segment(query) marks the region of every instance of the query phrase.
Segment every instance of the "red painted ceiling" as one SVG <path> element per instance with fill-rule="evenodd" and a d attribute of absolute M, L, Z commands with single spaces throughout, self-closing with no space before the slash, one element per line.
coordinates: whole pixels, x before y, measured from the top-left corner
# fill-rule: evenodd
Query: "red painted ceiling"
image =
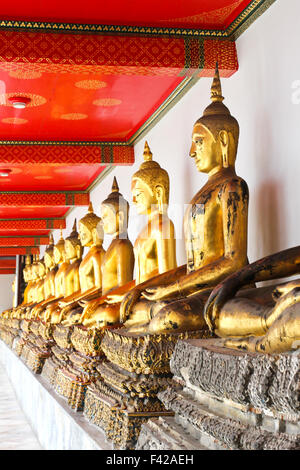
<path fill-rule="evenodd" d="M 12 72 L 5 72 L 0 70 L 0 78 L 2 85 L 1 95 L 18 95 L 33 96 L 32 103 L 37 105 L 29 106 L 24 109 L 14 109 L 6 99 L 0 107 L 0 117 L 1 127 L 0 136 L 2 140 L 103 141 L 126 141 L 153 113 L 159 106 L 179 84 L 184 79 L 180 78 L 139 76 L 69 74 L 65 73 L 44 73 L 36 77 L 37 73 L 16 75 Z"/>
<path fill-rule="evenodd" d="M 46 165 L 12 164 L 8 166 L 11 171 L 8 177 L 0 177 L 0 185 L 1 191 L 75 191 L 86 190 L 95 179 L 106 167 L 100 164 L 80 165 Z M 9 165 L 6 164 L 2 166 L 5 168 Z"/>
<path fill-rule="evenodd" d="M 114 0 L 114 2 L 105 2 L 97 0 L 81 0 L 65 1 L 54 0 L 47 2 L 43 0 L 14 0 L 10 2 L 6 2 L 1 5 L 1 19 L 30 21 L 31 20 L 69 23 L 92 24 L 128 25 L 143 26 L 160 26 L 186 28 L 225 29 L 237 15 L 252 1 L 250 0 L 162 0 L 152 0 L 150 4 L 135 0 Z"/>

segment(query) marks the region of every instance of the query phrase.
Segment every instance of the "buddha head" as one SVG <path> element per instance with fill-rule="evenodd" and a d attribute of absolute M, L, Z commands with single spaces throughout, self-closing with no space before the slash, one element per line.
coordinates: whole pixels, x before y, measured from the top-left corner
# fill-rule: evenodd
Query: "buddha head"
<path fill-rule="evenodd" d="M 45 265 L 48 270 L 52 269 L 55 265 L 54 254 L 54 243 L 53 234 L 50 234 L 49 244 L 45 251 L 44 256 L 44 261 Z"/>
<path fill-rule="evenodd" d="M 37 263 L 38 267 L 38 278 L 41 279 L 45 276 L 46 272 L 46 266 L 44 260 L 44 258 L 41 259 L 37 261 L 39 262 Z"/>
<path fill-rule="evenodd" d="M 92 203 L 89 204 L 88 213 L 84 217 L 80 219 L 79 224 L 79 236 L 82 246 L 102 245 L 104 235 L 103 231 L 102 222 L 101 218 L 94 214 L 93 209 Z"/>
<path fill-rule="evenodd" d="M 31 279 L 35 281 L 36 280 L 39 278 L 39 264 L 38 266 L 39 260 L 39 255 L 33 255 L 33 261 L 31 265 Z"/>
<path fill-rule="evenodd" d="M 161 168 L 159 164 L 152 160 L 152 154 L 146 140 L 143 155 L 144 161 L 137 172 L 133 175 L 131 188 L 133 196 L 133 202 L 136 206 L 137 212 L 140 214 L 149 214 L 154 210 L 158 209 L 160 213 L 166 212 L 169 201 L 169 177 L 167 171 Z"/>
<path fill-rule="evenodd" d="M 76 220 L 75 218 L 71 234 L 66 238 L 65 243 L 65 249 L 66 259 L 69 260 L 76 259 L 80 259 L 82 256 L 83 249 L 82 245 L 78 236 L 78 233 L 76 229 Z"/>
<path fill-rule="evenodd" d="M 59 240 L 57 243 L 54 247 L 53 251 L 54 257 L 54 261 L 56 265 L 60 264 L 61 263 L 65 260 L 65 241 L 62 234 L 62 228 L 61 231 L 61 235 Z"/>
<path fill-rule="evenodd" d="M 118 184 L 115 176 L 114 178 L 110 195 L 101 203 L 101 216 L 103 223 L 103 229 L 105 233 L 111 235 L 118 234 L 127 233 L 128 222 L 129 204 L 123 197 L 119 190 Z"/>
<path fill-rule="evenodd" d="M 239 135 L 239 125 L 228 109 L 223 103 L 224 98 L 222 95 L 221 84 L 219 74 L 218 65 L 217 63 L 211 90 L 211 103 L 205 110 L 202 117 L 196 121 L 193 129 L 192 144 L 190 152 L 190 156 L 195 159 L 196 165 L 198 170 L 205 173 L 214 173 L 223 168 L 234 168 L 237 150 Z"/>
<path fill-rule="evenodd" d="M 25 283 L 28 283 L 31 279 L 31 257 L 30 255 L 26 255 L 25 262 L 25 266 L 23 270 L 23 278 Z"/>

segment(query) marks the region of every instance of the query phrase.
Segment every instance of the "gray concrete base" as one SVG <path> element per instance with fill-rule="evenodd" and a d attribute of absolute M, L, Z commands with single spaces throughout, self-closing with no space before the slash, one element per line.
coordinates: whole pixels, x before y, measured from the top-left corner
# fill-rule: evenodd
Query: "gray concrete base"
<path fill-rule="evenodd" d="M 110 450 L 113 448 L 111 443 L 106 440 L 105 435 L 100 429 L 88 423 L 81 412 L 74 412 L 69 409 L 65 400 L 57 395 L 49 386 L 43 377 L 33 374 L 22 361 L 0 340 L 0 361 L 3 365 L 15 391 L 18 400 L 20 405 L 39 441 L 44 450 Z"/>

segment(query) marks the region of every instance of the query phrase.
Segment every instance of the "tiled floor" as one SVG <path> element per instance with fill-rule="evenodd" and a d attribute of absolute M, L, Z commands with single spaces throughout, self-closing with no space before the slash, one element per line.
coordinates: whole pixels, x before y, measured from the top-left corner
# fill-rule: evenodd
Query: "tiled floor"
<path fill-rule="evenodd" d="M 42 450 L 42 449 L 18 403 L 13 389 L 2 365 L 0 363 L 0 450 Z"/>

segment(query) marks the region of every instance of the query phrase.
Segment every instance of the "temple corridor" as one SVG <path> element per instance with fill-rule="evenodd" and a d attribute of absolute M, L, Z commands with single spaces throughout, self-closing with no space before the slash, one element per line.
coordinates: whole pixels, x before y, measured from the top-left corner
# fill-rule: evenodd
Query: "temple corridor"
<path fill-rule="evenodd" d="M 2 365 L 0 363 L 0 450 L 42 450 L 42 449 L 30 425 L 18 403 L 13 389 Z"/>

